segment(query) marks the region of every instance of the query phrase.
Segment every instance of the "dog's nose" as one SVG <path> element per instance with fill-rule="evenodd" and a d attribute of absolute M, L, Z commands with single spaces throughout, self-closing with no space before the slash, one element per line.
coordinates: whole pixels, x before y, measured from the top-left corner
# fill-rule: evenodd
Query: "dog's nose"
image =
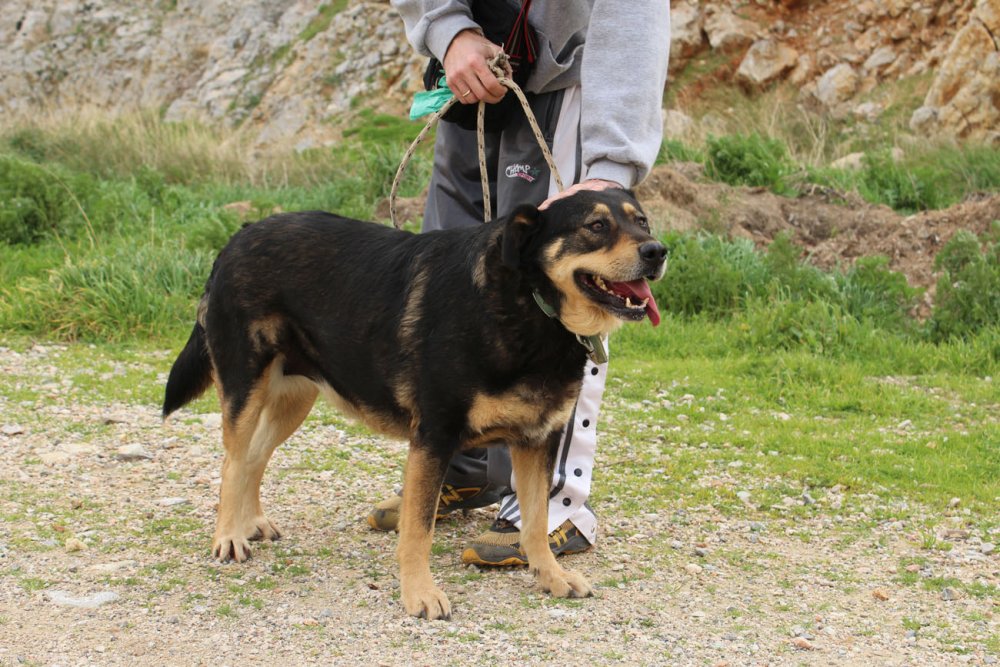
<path fill-rule="evenodd" d="M 640 245 L 639 252 L 641 258 L 649 262 L 661 262 L 666 258 L 667 250 L 663 244 L 655 241 L 649 241 Z"/>
<path fill-rule="evenodd" d="M 646 278 L 650 280 L 656 280 L 663 276 L 665 271 L 667 250 L 663 244 L 655 241 L 648 241 L 640 245 L 638 251 L 641 258 L 645 264 L 647 273 Z"/>

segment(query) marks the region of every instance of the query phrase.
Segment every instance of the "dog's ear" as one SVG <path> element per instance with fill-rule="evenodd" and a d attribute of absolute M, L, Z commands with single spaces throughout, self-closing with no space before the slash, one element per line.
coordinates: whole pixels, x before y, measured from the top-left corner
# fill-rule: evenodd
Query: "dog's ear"
<path fill-rule="evenodd" d="M 507 218 L 502 237 L 502 250 L 501 255 L 502 263 L 509 268 L 517 270 L 520 266 L 521 253 L 538 229 L 539 210 L 534 206 L 529 204 L 524 204 L 517 207 Z"/>

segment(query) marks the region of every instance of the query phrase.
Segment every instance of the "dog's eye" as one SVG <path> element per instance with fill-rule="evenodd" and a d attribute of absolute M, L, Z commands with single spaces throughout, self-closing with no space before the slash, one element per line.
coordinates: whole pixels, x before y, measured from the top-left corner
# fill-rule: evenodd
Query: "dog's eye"
<path fill-rule="evenodd" d="M 648 232 L 650 231 L 648 220 L 644 217 L 639 217 L 636 221 L 639 226 L 644 230 Z"/>
<path fill-rule="evenodd" d="M 608 222 L 602 219 L 593 222 L 588 225 L 589 229 L 594 232 L 601 232 L 607 229 L 609 226 Z"/>

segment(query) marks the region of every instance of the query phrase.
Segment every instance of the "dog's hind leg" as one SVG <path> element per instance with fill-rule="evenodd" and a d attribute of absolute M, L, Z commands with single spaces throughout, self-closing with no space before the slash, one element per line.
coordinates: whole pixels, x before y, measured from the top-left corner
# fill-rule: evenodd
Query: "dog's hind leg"
<path fill-rule="evenodd" d="M 557 562 L 549 546 L 547 532 L 549 492 L 552 474 L 552 454 L 546 444 L 532 447 L 521 446 L 509 448 L 516 482 L 516 491 L 521 513 L 522 528 L 520 544 L 526 555 L 530 569 L 535 573 L 540 587 L 555 597 L 586 597 L 592 595 L 591 586 L 583 576 L 577 572 L 564 570 Z M 559 435 L 555 433 L 553 445 L 557 448 Z"/>
<path fill-rule="evenodd" d="M 418 444 L 411 443 L 405 469 L 397 554 L 400 566 L 401 599 L 408 614 L 430 620 L 450 618 L 450 604 L 445 594 L 434 584 L 430 570 L 429 561 L 438 501 L 449 458 L 437 456 Z"/>
<path fill-rule="evenodd" d="M 281 534 L 265 514 L 260 501 L 260 486 L 265 469 L 276 447 L 287 439 L 303 421 L 314 404 L 318 391 L 312 382 L 300 376 L 287 377 L 281 374 L 280 365 L 272 364 L 263 374 L 238 415 L 226 414 L 227 403 L 223 395 L 223 441 L 225 450 L 217 525 L 213 541 L 212 555 L 220 561 L 233 560 L 241 562 L 250 557 L 249 541 L 261 539 L 278 539 Z"/>

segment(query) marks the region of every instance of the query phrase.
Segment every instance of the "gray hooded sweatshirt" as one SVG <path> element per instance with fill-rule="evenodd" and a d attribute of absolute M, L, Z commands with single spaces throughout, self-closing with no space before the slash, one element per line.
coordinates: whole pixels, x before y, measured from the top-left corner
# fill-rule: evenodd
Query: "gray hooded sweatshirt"
<path fill-rule="evenodd" d="M 670 41 L 669 0 L 533 0 L 528 19 L 539 36 L 538 60 L 526 86 L 527 91 L 544 93 L 580 84 L 582 96 L 581 117 L 582 158 L 589 178 L 609 179 L 631 188 L 648 174 L 662 142 L 662 98 L 666 80 Z M 442 59 L 455 34 L 465 29 L 477 29 L 470 12 L 470 0 L 391 0 L 404 21 L 408 39 L 421 54 Z"/>

